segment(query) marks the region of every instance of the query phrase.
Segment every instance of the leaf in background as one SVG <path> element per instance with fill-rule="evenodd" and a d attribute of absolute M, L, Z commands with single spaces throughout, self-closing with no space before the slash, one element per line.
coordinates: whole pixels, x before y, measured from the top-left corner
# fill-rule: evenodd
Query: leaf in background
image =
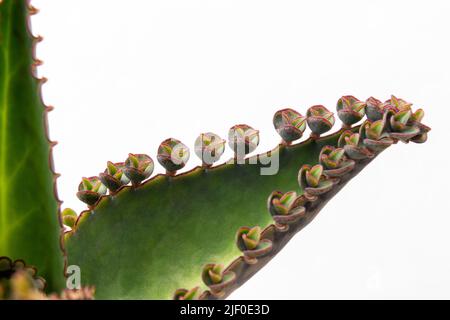
<path fill-rule="evenodd" d="M 29 264 L 36 266 L 41 274 L 47 281 L 49 291 L 59 289 L 63 283 L 63 261 L 59 238 L 61 229 L 58 213 L 59 204 L 55 193 L 54 184 L 55 178 L 52 167 L 51 143 L 48 139 L 46 129 L 46 108 L 41 99 L 39 86 L 43 83 L 34 76 L 34 65 L 37 64 L 33 56 L 35 42 L 39 40 L 31 35 L 28 29 L 29 16 L 32 11 L 27 0 L 1 0 L 0 5 L 0 256 L 8 256 L 14 259 L 23 259 Z"/>

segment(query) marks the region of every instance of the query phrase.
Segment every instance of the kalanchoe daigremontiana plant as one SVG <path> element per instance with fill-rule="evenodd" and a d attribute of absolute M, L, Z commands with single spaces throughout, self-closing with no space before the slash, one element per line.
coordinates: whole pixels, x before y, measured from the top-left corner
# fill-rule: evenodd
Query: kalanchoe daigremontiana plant
<path fill-rule="evenodd" d="M 394 143 L 394 140 L 390 138 L 388 133 L 385 130 L 386 123 L 385 120 L 379 120 L 372 122 L 367 122 L 363 125 L 363 129 L 365 133 L 365 137 L 363 143 L 370 151 L 375 152 L 380 152 L 382 151 Z"/>
<path fill-rule="evenodd" d="M 276 130 L 282 138 L 284 143 L 288 145 L 292 143 L 292 142 L 301 138 L 306 128 L 306 118 L 296 111 L 290 108 L 286 108 L 276 112 L 273 119 L 273 123 Z"/>
<path fill-rule="evenodd" d="M 366 104 L 353 96 L 349 95 L 348 96 L 344 96 L 339 99 L 337 103 L 337 112 L 340 119 L 342 121 L 345 128 L 348 128 L 352 125 L 360 121 L 364 117 Z"/>
<path fill-rule="evenodd" d="M 82 182 L 79 184 L 78 188 L 77 197 L 82 201 L 91 206 L 95 205 L 101 197 L 107 193 L 107 189 L 102 183 L 98 177 L 91 177 L 87 178 L 82 178 Z"/>
<path fill-rule="evenodd" d="M 125 175 L 123 171 L 126 163 L 113 163 L 109 161 L 107 164 L 107 168 L 104 172 L 99 174 L 99 178 L 102 183 L 108 188 L 111 194 L 116 193 L 122 186 L 127 185 L 131 180 Z M 135 176 L 129 172 L 130 176 Z M 135 157 L 134 154 L 130 156 Z M 149 176 L 152 173 L 150 172 Z"/>
<path fill-rule="evenodd" d="M 243 252 L 245 262 L 248 264 L 255 264 L 259 261 L 257 258 L 266 254 L 272 249 L 272 241 L 268 239 L 261 239 L 261 235 L 262 231 L 260 227 L 258 226 L 252 228 L 246 227 L 240 227 L 237 233 L 237 238 L 236 242 L 239 250 Z"/>
<path fill-rule="evenodd" d="M 412 116 L 413 114 L 410 109 L 407 109 L 396 112 L 390 118 L 390 123 L 392 132 L 390 132 L 390 136 L 395 139 L 402 140 L 400 141 L 406 142 L 421 134 L 421 128 L 417 125 L 411 125 Z M 426 134 L 426 131 L 423 133 Z"/>
<path fill-rule="evenodd" d="M 379 100 L 373 97 L 371 97 L 366 100 L 366 106 L 365 110 L 367 118 L 371 121 L 374 121 L 381 120 L 386 112 L 390 110 L 394 111 L 395 107 L 391 105 L 391 104 L 387 102 L 383 103 Z"/>
<path fill-rule="evenodd" d="M 365 134 L 364 127 L 361 125 L 359 133 L 354 133 L 349 130 L 343 132 L 339 138 L 338 145 L 340 148 L 344 148 L 346 154 L 350 159 L 357 160 L 361 160 L 374 157 L 374 153 L 370 151 L 364 143 L 364 138 Z"/>
<path fill-rule="evenodd" d="M 29 266 L 22 260 L 17 260 L 13 261 L 7 257 L 0 257 L 0 290 L 2 291 L 3 295 L 8 296 L 12 294 L 12 292 L 8 292 L 13 289 L 11 284 L 11 280 L 15 274 L 20 272 L 29 277 L 29 281 L 31 286 L 37 290 L 40 291 L 44 290 L 46 284 L 45 280 L 41 277 L 37 275 L 37 271 L 35 267 Z"/>
<path fill-rule="evenodd" d="M 230 147 L 235 154 L 235 159 L 242 159 L 248 154 L 255 150 L 259 143 L 259 131 L 254 129 L 246 124 L 241 124 L 233 126 L 229 129 L 228 136 L 228 142 Z"/>
<path fill-rule="evenodd" d="M 46 284 L 45 280 L 37 275 L 37 271 L 36 268 L 26 265 L 24 261 L 20 260 L 12 261 L 6 257 L 0 257 L 0 300 L 4 299 L 13 300 L 93 300 L 95 288 L 90 287 L 86 287 L 79 289 L 66 289 L 61 292 L 61 294 L 52 294 L 47 296 L 44 291 Z"/>
<path fill-rule="evenodd" d="M 316 138 L 322 134 L 330 130 L 333 126 L 335 122 L 334 114 L 325 107 L 321 105 L 316 105 L 309 108 L 307 112 L 307 121 L 308 125 L 312 132 L 311 137 Z"/>
<path fill-rule="evenodd" d="M 223 296 L 225 289 L 233 284 L 236 280 L 236 276 L 234 272 L 224 270 L 224 266 L 220 264 L 208 264 L 203 267 L 202 278 L 204 283 L 209 287 L 211 294 L 217 297 Z"/>
<path fill-rule="evenodd" d="M 314 166 L 307 165 L 303 165 L 299 171 L 298 178 L 298 182 L 304 193 L 307 198 L 314 198 L 327 192 L 331 190 L 334 184 L 334 180 L 327 177 L 323 174 L 323 165 L 318 164 Z"/>
<path fill-rule="evenodd" d="M 69 208 L 65 208 L 61 213 L 62 221 L 65 226 L 72 228 L 75 226 L 78 216 L 76 212 L 74 210 Z"/>
<path fill-rule="evenodd" d="M 0 182 L 0 256 L 12 257 L 0 259 L 0 298 L 31 299 L 92 299 L 94 285 L 97 298 L 107 299 L 212 299 L 225 298 L 267 264 L 293 236 L 311 221 L 331 198 L 381 152 L 398 141 L 424 143 L 430 128 L 421 123 L 424 114 L 422 109 L 413 112 L 410 103 L 392 96 L 386 103 L 371 97 L 363 104 L 349 95 L 338 102 L 338 114 L 347 128 L 322 137 L 334 124 L 334 115 L 323 106 L 312 106 L 307 113 L 307 122 L 312 132 L 311 138 L 296 144 L 290 143 L 303 135 L 305 118 L 294 111 L 278 111 L 274 118 L 274 126 L 285 142 L 267 152 L 249 157 L 259 143 L 259 132 L 246 125 L 237 125 L 230 129 L 228 143 L 242 163 L 235 165 L 234 161 L 215 165 L 223 151 L 224 141 L 212 134 L 202 135 L 196 144 L 196 154 L 201 154 L 202 165 L 177 175 L 189 158 L 189 149 L 177 140 L 167 139 L 158 149 L 157 160 L 168 172 L 151 177 L 154 166 L 151 156 L 131 153 L 125 163 L 108 162 L 108 168 L 97 177 L 84 178 L 76 195 L 89 207 L 79 215 L 69 208 L 60 213 L 60 201 L 57 197 L 51 153 L 55 144 L 48 139 L 46 128 L 46 115 L 53 108 L 43 105 L 39 89 L 45 81 L 36 77 L 36 68 L 39 62 L 34 56 L 34 45 L 41 40 L 28 32 L 29 15 L 36 12 L 26 0 L 2 0 L 0 6 L 0 120 Z M 72 264 L 80 267 L 83 288 L 79 290 L 64 290 L 65 275 Z M 269 159 L 279 164 L 274 175 L 261 174 Z M 37 280 L 41 275 L 47 280 L 46 293 Z M 202 151 L 212 151 L 213 157 L 205 162 Z M 368 119 L 359 126 L 352 125 L 363 118 L 364 109 Z M 24 261 L 37 267 L 30 275 Z M 285 193 L 273 190 L 293 190 Z M 47 296 L 51 292 L 61 292 Z"/>
<path fill-rule="evenodd" d="M 154 163 L 151 157 L 145 154 L 132 154 L 130 153 L 123 166 L 121 166 L 125 177 L 122 176 L 120 181 L 122 186 L 125 179 L 131 180 L 132 185 L 136 187 L 143 181 L 150 177 L 153 172 L 154 168 Z M 110 189 L 110 191 L 115 192 L 115 191 Z"/>
<path fill-rule="evenodd" d="M 173 300 L 196 300 L 200 288 L 198 286 L 189 290 L 185 289 L 177 289 L 174 295 Z"/>
<path fill-rule="evenodd" d="M 226 141 L 222 139 L 217 135 L 213 133 L 209 132 L 210 133 L 203 133 L 196 139 L 195 144 L 195 153 L 202 161 L 203 167 L 209 167 L 219 160 L 223 153 L 224 153 Z"/>
<path fill-rule="evenodd" d="M 303 206 L 306 202 L 305 196 L 298 196 L 296 192 L 292 191 L 285 193 L 279 191 L 275 191 L 271 193 L 268 199 L 268 207 L 269 211 L 272 216 L 275 223 L 276 228 L 280 231 L 286 231 L 289 229 L 289 225 L 296 222 L 304 215 L 305 211 L 305 207 Z"/>
<path fill-rule="evenodd" d="M 355 165 L 355 161 L 348 159 L 345 155 L 345 150 L 342 148 L 336 148 L 332 146 L 324 146 L 321 151 L 319 158 L 320 163 L 324 169 L 323 173 L 329 177 L 339 177 L 344 175 L 353 170 Z"/>
<path fill-rule="evenodd" d="M 168 175 L 175 175 L 177 171 L 183 168 L 186 164 L 190 157 L 190 153 L 188 147 L 184 145 L 181 141 L 171 138 L 169 138 L 161 143 L 158 149 L 158 153 L 157 158 L 159 163 L 165 168 Z"/>
<path fill-rule="evenodd" d="M 384 122 L 390 137 L 392 137 L 395 141 L 398 140 L 405 142 L 413 141 L 417 143 L 424 143 L 427 139 L 427 134 L 430 130 L 429 127 L 421 123 L 424 115 L 423 109 L 417 109 L 414 113 L 412 110 L 412 104 L 402 99 L 400 99 L 392 95 L 390 99 L 383 103 L 372 97 L 367 100 L 367 105 L 366 110 L 369 120 L 374 121 L 384 119 L 385 122 L 390 121 L 389 126 Z"/>
<path fill-rule="evenodd" d="M 385 103 L 390 105 L 390 106 L 394 107 L 396 111 L 410 110 L 412 105 L 412 103 L 410 103 L 403 99 L 399 98 L 393 95 L 391 95 L 391 98 L 387 100 L 386 101 Z"/>

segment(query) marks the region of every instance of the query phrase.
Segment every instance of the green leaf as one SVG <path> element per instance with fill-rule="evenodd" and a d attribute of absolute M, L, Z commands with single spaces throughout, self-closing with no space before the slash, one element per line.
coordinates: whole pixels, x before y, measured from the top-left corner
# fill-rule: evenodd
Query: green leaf
<path fill-rule="evenodd" d="M 118 171 L 117 167 L 111 162 L 109 161 L 107 162 L 107 166 L 108 172 L 109 174 L 114 176 L 117 172 Z"/>
<path fill-rule="evenodd" d="M 310 140 L 290 147 L 278 147 L 271 152 L 273 157 L 279 156 L 279 172 L 275 175 L 261 175 L 261 168 L 267 165 L 255 164 L 238 165 L 228 164 L 205 170 L 198 168 L 188 173 L 169 178 L 159 175 L 135 189 L 126 187 L 112 198 L 108 197 L 100 201 L 92 214 L 85 213 L 75 233 L 65 242 L 70 264 L 80 265 L 84 285 L 96 285 L 96 298 L 153 299 L 171 299 L 176 289 L 200 286 L 202 291 L 206 289 L 201 279 L 203 265 L 214 263 L 227 265 L 242 254 L 236 245 L 235 238 L 237 230 L 242 226 L 260 226 L 264 228 L 274 222 L 267 208 L 267 199 L 274 190 L 299 190 L 297 175 L 299 169 L 304 163 L 316 164 L 322 147 L 326 145 L 336 145 L 338 138 L 337 134 L 314 141 Z"/>
<path fill-rule="evenodd" d="M 82 178 L 83 190 L 91 190 L 93 189 L 93 185 L 92 184 L 88 178 Z"/>
<path fill-rule="evenodd" d="M 199 288 L 200 287 L 196 287 L 186 292 L 184 296 L 184 300 L 194 300 L 198 292 Z"/>
<path fill-rule="evenodd" d="M 283 195 L 280 200 L 280 203 L 284 205 L 285 207 L 290 208 L 292 204 L 297 196 L 296 192 L 294 191 L 290 191 L 292 192 L 288 192 Z"/>
<path fill-rule="evenodd" d="M 51 146 L 48 140 L 45 125 L 46 110 L 40 96 L 40 82 L 32 76 L 33 53 L 33 39 L 27 29 L 29 12 L 27 0 L 2 0 L 0 4 L 0 256 L 8 256 L 14 259 L 23 259 L 29 264 L 37 267 L 40 275 L 46 278 L 49 290 L 60 289 L 63 284 L 63 261 L 59 240 L 61 227 L 58 216 L 58 202 L 54 193 L 54 177 L 49 160 Z"/>
<path fill-rule="evenodd" d="M 130 162 L 133 167 L 138 169 L 139 167 L 139 162 L 138 158 L 134 155 L 133 154 L 129 154 L 129 155 L 128 159 L 129 157 Z"/>
<path fill-rule="evenodd" d="M 72 228 L 74 226 L 77 219 L 77 213 L 73 210 L 69 208 L 67 208 L 62 211 L 61 215 L 63 219 L 63 223 L 67 226 L 71 227 Z"/>
<path fill-rule="evenodd" d="M 412 115 L 411 110 L 404 110 L 406 111 L 401 111 L 394 115 L 394 119 L 404 125 L 406 124 L 410 117 Z"/>
<path fill-rule="evenodd" d="M 418 121 L 416 122 L 421 122 L 425 114 L 423 109 L 419 109 L 415 111 L 412 116 L 413 120 Z"/>
<path fill-rule="evenodd" d="M 366 131 L 367 136 L 371 139 L 375 140 L 379 139 L 383 131 L 384 127 L 384 121 L 382 120 L 378 120 L 369 125 L 369 130 Z"/>
<path fill-rule="evenodd" d="M 345 154 L 345 150 L 342 148 L 338 148 L 334 150 L 329 154 L 329 159 L 334 160 L 332 161 L 337 161 L 341 160 L 341 159 L 344 155 Z"/>
<path fill-rule="evenodd" d="M 256 240 L 254 241 L 259 242 L 261 234 L 261 228 L 258 226 L 255 227 L 249 230 L 248 234 L 247 232 L 247 236 L 249 239 Z"/>
<path fill-rule="evenodd" d="M 321 176 L 323 171 L 323 167 L 320 165 L 315 165 L 310 169 L 310 173 L 314 178 L 319 179 L 320 179 Z"/>

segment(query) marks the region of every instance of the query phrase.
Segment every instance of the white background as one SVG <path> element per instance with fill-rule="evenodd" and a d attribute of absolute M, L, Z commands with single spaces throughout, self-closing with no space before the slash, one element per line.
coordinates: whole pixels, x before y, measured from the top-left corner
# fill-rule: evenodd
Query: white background
<path fill-rule="evenodd" d="M 358 1 L 168 0 L 160 1 L 138 0 L 33 0 L 42 13 L 33 18 L 34 31 L 46 39 L 38 48 L 38 56 L 46 62 L 40 69 L 40 74 L 50 78 L 44 89 L 45 102 L 56 107 L 50 117 L 51 137 L 61 143 L 55 148 L 56 169 L 63 175 L 58 181 L 59 193 L 65 204 L 79 211 L 85 206 L 76 199 L 75 192 L 81 177 L 95 175 L 104 170 L 107 160 L 123 161 L 129 152 L 149 153 L 155 160 L 157 145 L 169 136 L 180 139 L 191 147 L 199 132 L 213 131 L 224 137 L 229 127 L 237 123 L 247 123 L 262 131 L 259 152 L 270 150 L 279 140 L 271 122 L 273 113 L 281 107 L 292 106 L 304 114 L 312 104 L 323 104 L 333 110 L 340 95 L 352 94 L 363 100 L 371 95 L 384 100 L 392 93 L 411 101 L 427 110 L 424 122 L 433 128 L 426 145 L 398 145 L 389 149 L 348 185 L 321 213 L 312 224 L 303 231 L 263 270 L 230 297 L 238 299 L 371 298 L 450 298 L 450 212 L 448 197 L 450 54 L 448 35 L 450 28 L 450 1 Z M 199 164 L 193 155 L 187 169 Z"/>

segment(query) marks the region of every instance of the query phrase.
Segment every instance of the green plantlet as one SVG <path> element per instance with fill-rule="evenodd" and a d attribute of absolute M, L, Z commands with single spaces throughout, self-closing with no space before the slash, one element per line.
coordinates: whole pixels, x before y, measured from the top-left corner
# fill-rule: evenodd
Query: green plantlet
<path fill-rule="evenodd" d="M 364 140 L 363 136 L 365 135 L 364 130 L 362 130 L 363 126 L 361 126 L 358 134 L 348 130 L 343 132 L 340 138 L 339 137 L 338 145 L 340 148 L 344 148 L 346 154 L 350 159 L 355 160 L 361 160 L 374 157 L 374 154 L 363 144 Z"/>
<path fill-rule="evenodd" d="M 245 228 L 240 230 L 240 236 L 239 240 L 243 242 L 244 248 L 249 250 L 253 250 L 257 247 L 260 242 L 261 234 L 261 228 L 259 227 L 256 227 L 252 228 Z"/>
<path fill-rule="evenodd" d="M 195 142 L 195 153 L 202 161 L 203 167 L 211 167 L 214 163 L 218 161 L 225 151 L 225 147 L 226 141 L 222 139 L 217 135 L 209 132 L 210 133 L 203 133 L 199 136 Z"/>
<path fill-rule="evenodd" d="M 366 104 L 353 96 L 343 96 L 338 100 L 337 105 L 337 112 L 340 119 L 343 123 L 345 128 L 347 128 L 361 120 L 364 117 Z"/>
<path fill-rule="evenodd" d="M 75 225 L 78 217 L 77 213 L 73 210 L 69 208 L 65 208 L 61 213 L 63 224 L 71 228 L 73 228 Z"/>
<path fill-rule="evenodd" d="M 323 172 L 325 176 L 330 177 L 340 177 L 350 172 L 355 166 L 355 161 L 345 156 L 345 149 L 341 148 L 336 148 L 332 146 L 323 147 L 319 156 L 320 162 L 324 169 Z"/>
<path fill-rule="evenodd" d="M 303 206 L 306 202 L 305 196 L 298 196 L 295 191 L 291 191 L 283 194 L 283 193 L 279 191 L 275 191 L 270 194 L 267 204 L 267 207 L 275 223 L 274 225 L 278 231 L 283 232 L 287 231 L 289 229 L 289 225 L 295 223 L 304 215 L 305 211 L 305 207 Z"/>
<path fill-rule="evenodd" d="M 122 186 L 127 185 L 131 180 L 125 175 L 123 171 L 126 163 L 113 163 L 108 160 L 107 168 L 104 172 L 99 174 L 99 179 L 102 183 L 102 184 L 108 188 L 111 194 L 116 193 Z M 137 177 L 132 174 L 129 174 L 135 178 Z M 132 158 L 135 158 L 134 154 Z M 150 172 L 149 176 L 152 173 Z"/>
<path fill-rule="evenodd" d="M 195 287 L 189 290 L 185 289 L 177 289 L 174 295 L 173 300 L 194 300 L 197 298 L 199 290 L 199 287 Z"/>
<path fill-rule="evenodd" d="M 101 196 L 106 195 L 107 189 L 101 182 L 98 177 L 91 177 L 87 178 L 83 178 L 78 187 L 77 197 L 91 207 L 93 206 L 100 200 Z"/>
<path fill-rule="evenodd" d="M 244 124 L 239 124 L 241 125 L 236 125 L 230 128 L 228 134 L 228 142 L 230 147 L 235 154 L 235 159 L 242 159 L 248 154 L 255 150 L 259 143 L 259 131 L 256 130 L 249 126 Z"/>
<path fill-rule="evenodd" d="M 268 239 L 261 239 L 262 235 L 262 229 L 258 226 L 252 228 L 246 227 L 240 227 L 237 233 L 237 238 L 236 242 L 239 249 L 243 254 L 244 261 L 250 265 L 258 263 L 258 257 L 264 256 L 271 251 L 272 247 L 272 241 Z"/>
<path fill-rule="evenodd" d="M 61 212 L 54 183 L 57 176 L 49 159 L 54 142 L 48 141 L 45 118 L 50 108 L 42 104 L 39 88 L 43 81 L 28 71 L 39 63 L 33 55 L 34 44 L 39 40 L 27 31 L 29 15 L 36 11 L 24 0 L 2 0 L 0 7 L 0 128 L 0 257 L 0 298 L 24 299 L 92 299 L 95 290 L 96 297 L 102 299 L 223 299 L 237 289 L 268 263 L 292 237 L 310 223 L 330 199 L 384 150 L 399 141 L 421 143 L 426 141 L 430 128 L 421 123 L 424 113 L 422 109 L 412 112 L 410 103 L 392 96 L 386 103 L 371 97 L 364 103 L 351 96 L 340 98 L 337 112 L 346 129 L 324 136 L 334 125 L 335 119 L 332 112 L 320 105 L 309 108 L 305 117 L 293 109 L 282 109 L 273 116 L 274 127 L 284 141 L 272 149 L 249 157 L 259 144 L 259 132 L 248 125 L 234 125 L 228 132 L 228 144 L 235 154 L 235 160 L 216 165 L 224 151 L 226 141 L 213 133 L 200 134 L 193 148 L 202 162 L 190 171 L 177 174 L 190 158 L 189 148 L 176 139 L 166 139 L 158 148 L 156 158 L 167 173 L 151 177 L 155 165 L 151 157 L 145 154 L 129 154 L 125 162 L 107 162 L 107 168 L 96 177 L 82 178 L 76 196 L 87 205 L 87 209 L 78 215 L 70 208 Z M 78 265 L 82 271 L 82 290 L 63 290 L 69 265 Z M 311 137 L 294 144 L 304 134 L 307 123 L 312 132 Z M 271 163 L 277 163 L 277 170 L 271 174 L 263 174 Z M 363 119 L 365 113 L 368 119 L 359 126 L 353 125 Z M 61 221 L 69 228 L 63 230 Z M 23 261 L 37 267 L 29 267 Z"/>
<path fill-rule="evenodd" d="M 373 121 L 381 120 L 385 114 L 389 111 L 393 111 L 394 112 L 398 111 L 398 108 L 391 104 L 391 100 L 388 100 L 384 103 L 377 99 L 373 97 L 371 97 L 366 100 L 366 106 L 365 110 L 368 120 Z"/>
<path fill-rule="evenodd" d="M 321 105 L 316 105 L 309 108 L 307 112 L 307 121 L 308 125 L 312 132 L 312 137 L 315 138 L 319 137 L 322 134 L 329 131 L 333 127 L 335 120 L 333 113 L 328 110 L 328 109 Z"/>
<path fill-rule="evenodd" d="M 316 196 L 323 194 L 330 191 L 334 184 L 334 180 L 331 179 L 323 175 L 323 165 L 318 164 L 314 166 L 307 165 L 303 165 L 300 170 L 298 176 L 298 182 L 304 193 L 307 198 L 315 199 Z"/>
<path fill-rule="evenodd" d="M 420 123 L 422 120 L 425 114 L 423 109 L 417 109 L 411 116 L 411 120 L 417 123 Z"/>
<path fill-rule="evenodd" d="M 157 158 L 159 163 L 165 168 L 168 175 L 175 175 L 177 170 L 182 169 L 186 164 L 189 159 L 190 155 L 189 149 L 182 143 L 178 140 L 170 138 L 162 142 L 158 149 L 158 153 Z"/>
<path fill-rule="evenodd" d="M 388 101 L 384 102 L 392 106 L 393 106 L 396 111 L 401 111 L 410 110 L 412 105 L 412 104 L 408 102 L 403 99 L 400 99 L 393 95 L 391 95 L 391 99 L 387 100 Z"/>
<path fill-rule="evenodd" d="M 132 154 L 130 153 L 123 166 L 122 165 L 122 169 L 126 178 L 131 181 L 132 185 L 136 187 L 143 181 L 150 177 L 153 172 L 154 168 L 154 163 L 151 157 L 145 154 Z M 121 187 L 125 180 L 121 176 Z"/>
<path fill-rule="evenodd" d="M 236 280 L 236 276 L 234 272 L 230 271 L 224 270 L 224 266 L 220 264 L 208 264 L 204 266 L 202 276 L 203 282 L 207 285 L 210 290 L 210 294 L 215 297 L 219 298 L 224 295 L 224 290 L 232 285 Z"/>
<path fill-rule="evenodd" d="M 296 111 L 290 108 L 286 108 L 276 112 L 273 119 L 273 123 L 276 130 L 279 133 L 283 140 L 283 143 L 287 144 L 291 144 L 292 142 L 301 138 L 306 128 L 306 118 Z"/>
<path fill-rule="evenodd" d="M 364 145 L 372 152 L 380 152 L 382 151 L 394 143 L 394 141 L 385 130 L 386 124 L 386 118 L 372 122 L 366 122 L 364 125 L 365 131 Z"/>

